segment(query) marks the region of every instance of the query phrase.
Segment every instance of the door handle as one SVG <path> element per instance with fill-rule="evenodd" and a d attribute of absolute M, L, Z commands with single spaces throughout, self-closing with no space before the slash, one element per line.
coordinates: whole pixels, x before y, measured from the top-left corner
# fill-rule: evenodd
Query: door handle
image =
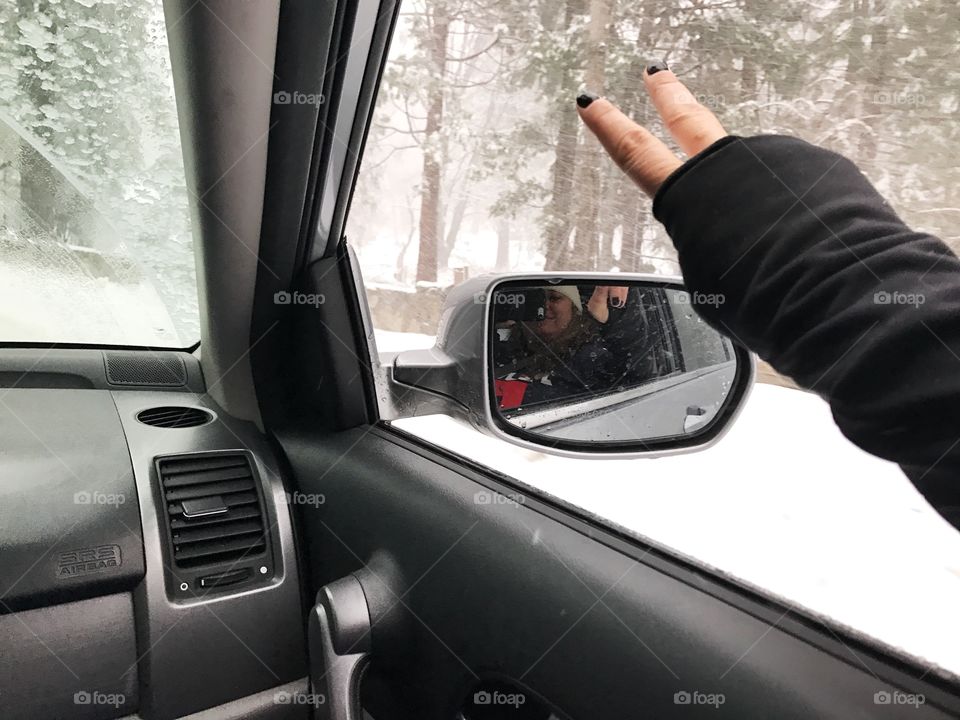
<path fill-rule="evenodd" d="M 309 616 L 308 635 L 311 682 L 314 694 L 323 697 L 314 704 L 314 720 L 361 720 L 362 714 L 359 695 L 360 681 L 369 659 L 371 648 L 371 623 L 368 602 L 359 580 L 352 574 L 321 587 Z"/>
<path fill-rule="evenodd" d="M 687 406 L 683 424 L 683 428 L 684 432 L 691 432 L 705 421 L 707 412 L 704 408 L 697 406 Z"/>

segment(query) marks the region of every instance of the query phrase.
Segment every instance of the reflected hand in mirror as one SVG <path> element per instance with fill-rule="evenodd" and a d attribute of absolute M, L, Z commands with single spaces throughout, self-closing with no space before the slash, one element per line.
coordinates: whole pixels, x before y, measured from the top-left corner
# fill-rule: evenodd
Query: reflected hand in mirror
<path fill-rule="evenodd" d="M 524 433 L 585 443 L 643 441 L 703 433 L 711 424 L 729 395 L 737 368 L 732 343 L 701 321 L 684 289 L 651 281 L 633 281 L 619 286 L 569 282 L 536 286 L 512 283 L 499 286 L 492 297 L 494 330 L 490 353 L 497 413 L 509 426 Z"/>
<path fill-rule="evenodd" d="M 591 315 L 600 323 L 606 323 L 609 318 L 608 304 L 616 308 L 621 308 L 625 306 L 629 288 L 622 286 L 614 287 L 601 285 L 597 285 L 594 290 L 589 299 L 587 305 Z"/>

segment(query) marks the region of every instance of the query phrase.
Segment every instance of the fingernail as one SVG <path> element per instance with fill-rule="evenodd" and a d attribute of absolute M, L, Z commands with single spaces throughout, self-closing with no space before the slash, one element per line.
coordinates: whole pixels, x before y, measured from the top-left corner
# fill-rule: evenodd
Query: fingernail
<path fill-rule="evenodd" d="M 584 92 L 576 98 L 577 105 L 581 108 L 585 108 L 589 106 L 594 100 L 598 99 L 598 96 L 592 93 L 588 92 Z"/>
<path fill-rule="evenodd" d="M 669 69 L 666 63 L 660 60 L 656 60 L 649 63 L 647 69 L 647 75 L 653 75 L 660 71 Z"/>

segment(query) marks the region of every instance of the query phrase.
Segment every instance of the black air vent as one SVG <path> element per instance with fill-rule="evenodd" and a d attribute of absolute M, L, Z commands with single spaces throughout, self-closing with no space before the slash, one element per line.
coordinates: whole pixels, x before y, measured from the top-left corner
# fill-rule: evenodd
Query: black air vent
<path fill-rule="evenodd" d="M 206 572 L 223 568 L 232 570 L 258 565 L 267 550 L 263 507 L 258 480 L 252 471 L 247 454 L 231 454 L 197 455 L 158 459 L 157 463 L 173 565 L 179 569 L 205 568 Z"/>
<path fill-rule="evenodd" d="M 203 425 L 213 420 L 212 414 L 200 408 L 175 406 L 164 406 L 143 410 L 137 414 L 137 421 L 151 426 L 165 428 L 188 428 Z"/>

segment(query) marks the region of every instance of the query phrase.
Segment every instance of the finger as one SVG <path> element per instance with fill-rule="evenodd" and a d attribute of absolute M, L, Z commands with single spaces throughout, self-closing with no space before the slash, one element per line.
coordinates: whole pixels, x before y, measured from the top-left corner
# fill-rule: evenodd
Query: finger
<path fill-rule="evenodd" d="M 694 155 L 728 134 L 714 114 L 699 102 L 690 91 L 663 62 L 657 61 L 648 65 L 644 78 L 645 85 L 667 129 L 683 151 L 689 156 Z"/>
<path fill-rule="evenodd" d="M 580 115 L 587 126 L 595 135 L 611 157 L 651 198 L 663 182 L 681 163 L 674 153 L 661 141 L 644 128 L 627 117 L 608 101 L 589 94 L 582 94 L 577 100 Z"/>
<path fill-rule="evenodd" d="M 628 289 L 627 287 L 616 287 L 611 289 L 612 306 L 622 309 L 626 304 Z"/>

